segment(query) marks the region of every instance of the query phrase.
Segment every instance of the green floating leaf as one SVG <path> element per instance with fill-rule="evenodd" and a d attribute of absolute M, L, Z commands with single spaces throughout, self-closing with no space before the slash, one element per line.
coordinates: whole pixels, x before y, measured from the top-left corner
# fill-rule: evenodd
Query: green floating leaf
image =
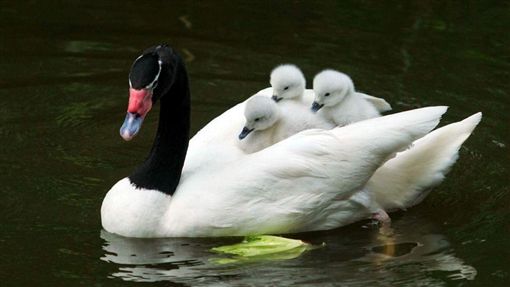
<path fill-rule="evenodd" d="M 317 247 L 299 240 L 275 236 L 263 235 L 257 236 L 249 236 L 244 239 L 243 242 L 236 244 L 212 248 L 211 251 L 224 254 L 233 255 L 233 257 L 227 258 L 213 258 L 211 261 L 217 264 L 228 264 L 251 261 L 274 260 L 283 260 L 296 258 L 306 251 Z"/>

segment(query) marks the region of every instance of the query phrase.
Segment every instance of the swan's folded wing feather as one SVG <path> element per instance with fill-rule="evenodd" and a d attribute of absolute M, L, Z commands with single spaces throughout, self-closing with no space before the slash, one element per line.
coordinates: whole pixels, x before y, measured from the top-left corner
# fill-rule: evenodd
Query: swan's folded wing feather
<path fill-rule="evenodd" d="M 175 203 L 182 205 L 176 210 L 193 210 L 194 214 L 179 217 L 199 223 L 207 222 L 208 227 L 217 226 L 217 235 L 228 234 L 281 233 L 314 230 L 316 226 L 331 228 L 338 226 L 339 218 L 348 218 L 352 211 L 339 210 L 334 206 L 344 206 L 352 195 L 361 189 L 376 170 L 390 154 L 405 148 L 413 141 L 425 135 L 437 125 L 442 114 L 447 110 L 444 106 L 420 109 L 365 121 L 332 130 L 306 130 L 261 151 L 243 156 L 227 165 L 217 166 L 196 174 L 192 180 L 181 181 L 183 193 L 178 192 L 174 195 Z M 192 206 L 202 206 L 199 211 Z M 187 226 L 197 226 L 197 224 L 187 224 Z M 344 211 L 344 216 L 337 216 Z"/>
<path fill-rule="evenodd" d="M 468 138 L 481 120 L 481 113 L 477 113 L 461 121 L 447 125 L 435 130 L 423 137 L 415 141 L 410 149 L 398 153 L 396 157 L 387 162 L 375 172 L 373 176 L 368 183 L 367 187 L 374 192 L 377 199 L 377 203 L 386 210 L 391 210 L 401 208 L 408 208 L 417 204 L 425 198 L 432 187 L 442 182 L 449 170 L 456 161 L 459 155 L 459 150 L 464 141 Z"/>
<path fill-rule="evenodd" d="M 185 214 L 179 215 L 173 214 L 172 218 L 182 218 L 178 221 L 170 220 L 174 226 L 195 226 L 206 225 L 182 233 L 194 233 L 199 237 L 201 228 L 218 236 L 227 234 L 234 235 L 283 233 L 310 230 L 321 220 L 326 220 L 334 210 L 327 208 L 335 201 L 347 200 L 370 176 L 369 170 L 362 175 L 351 173 L 349 167 L 357 164 L 346 162 L 351 158 L 338 154 L 346 152 L 337 150 L 334 146 L 340 147 L 339 139 L 330 131 L 318 130 L 307 130 L 262 151 L 244 156 L 224 167 L 193 174 L 193 180 L 181 180 L 181 188 L 174 196 L 172 210 L 182 211 L 186 210 Z M 201 209 L 193 208 L 201 205 Z M 187 190 L 183 194 L 180 190 Z"/>
<path fill-rule="evenodd" d="M 390 154 L 406 148 L 415 140 L 425 135 L 437 125 L 442 114 L 447 110 L 445 106 L 420 109 L 365 121 L 332 130 L 310 130 L 304 131 L 259 152 L 246 156 L 243 160 L 228 167 L 230 176 L 233 180 L 224 183 L 224 187 L 235 192 L 222 200 L 231 201 L 232 211 L 238 220 L 253 221 L 253 210 L 257 210 L 259 224 L 254 224 L 260 227 L 263 222 L 270 222 L 264 232 L 276 232 L 314 230 L 313 225 L 334 226 L 326 221 L 335 217 L 335 213 L 343 211 L 330 208 L 339 202 L 348 201 L 350 197 L 361 189 L 379 166 L 383 163 Z M 250 218 L 243 219 L 244 210 L 249 210 Z"/>
<path fill-rule="evenodd" d="M 243 160 L 248 169 L 241 177 L 268 178 L 274 177 L 277 185 L 281 185 L 287 181 L 289 186 L 297 186 L 305 190 L 317 189 L 324 194 L 332 193 L 331 196 L 340 197 L 344 194 L 348 197 L 361 188 L 379 166 L 385 161 L 387 157 L 395 152 L 406 148 L 415 140 L 430 132 L 439 122 L 441 115 L 446 111 L 446 107 L 424 108 L 360 122 L 331 130 L 306 130 L 266 149 L 251 155 Z M 322 178 L 319 180 L 308 181 L 310 178 Z"/>

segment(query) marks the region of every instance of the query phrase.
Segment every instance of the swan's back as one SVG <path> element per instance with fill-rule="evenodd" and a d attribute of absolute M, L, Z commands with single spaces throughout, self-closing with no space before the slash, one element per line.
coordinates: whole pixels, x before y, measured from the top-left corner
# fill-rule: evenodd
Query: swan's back
<path fill-rule="evenodd" d="M 288 100 L 290 101 L 281 101 L 280 106 L 282 114 L 281 116 L 283 121 L 279 126 L 281 137 L 280 141 L 301 131 L 309 129 L 330 129 L 336 126 L 332 124 L 332 123 L 322 118 L 311 112 L 309 106 L 305 105 L 301 102 L 294 101 Z"/>

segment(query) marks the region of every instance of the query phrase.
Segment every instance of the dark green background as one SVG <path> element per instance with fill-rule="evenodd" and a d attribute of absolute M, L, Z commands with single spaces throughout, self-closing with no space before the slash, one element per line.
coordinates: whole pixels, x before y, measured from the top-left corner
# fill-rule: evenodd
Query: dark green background
<path fill-rule="evenodd" d="M 510 105 L 510 5 L 502 1 L 460 1 L 456 4 L 433 1 L 285 1 L 236 4 L 232 1 L 109 1 L 83 1 L 0 1 L 0 286 L 127 286 L 139 284 L 125 281 L 163 281 L 158 284 L 266 286 L 304 285 L 341 286 L 503 286 L 510 281 L 509 109 Z M 153 136 L 157 113 L 152 112 L 136 141 L 124 143 L 117 133 L 127 106 L 128 69 L 143 48 L 165 41 L 177 48 L 186 59 L 191 80 L 193 132 L 226 109 L 268 85 L 268 74 L 275 65 L 288 62 L 298 64 L 305 73 L 310 87 L 313 75 L 324 68 L 336 68 L 351 75 L 358 90 L 387 99 L 397 111 L 430 105 L 450 105 L 442 124 L 458 121 L 478 111 L 484 114 L 482 122 L 460 151 L 460 158 L 444 183 L 437 187 L 420 206 L 393 215 L 394 235 L 384 239 L 364 222 L 333 231 L 293 236 L 316 243 L 326 242 L 326 247 L 312 251 L 294 260 L 242 264 L 238 266 L 218 267 L 207 262 L 216 255 L 207 252 L 210 247 L 236 241 L 232 239 L 199 239 L 132 240 L 101 233 L 100 207 L 103 196 L 116 181 L 129 173 L 147 154 Z M 401 242 L 396 249 L 406 255 L 382 261 L 371 257 L 372 246 Z M 478 271 L 473 280 L 459 279 L 459 275 L 470 267 Z M 420 245 L 410 253 L 407 246 Z"/>

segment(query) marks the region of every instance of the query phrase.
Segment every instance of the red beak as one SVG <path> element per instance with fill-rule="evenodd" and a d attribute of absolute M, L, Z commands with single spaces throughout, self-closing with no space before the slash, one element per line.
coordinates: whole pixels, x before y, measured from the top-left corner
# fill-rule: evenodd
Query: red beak
<path fill-rule="evenodd" d="M 128 141 L 135 137 L 139 131 L 143 122 L 144 118 L 149 111 L 152 107 L 152 90 L 145 89 L 137 90 L 132 88 L 129 90 L 130 94 L 128 108 L 126 117 L 124 122 L 120 130 L 120 134 L 124 139 Z"/>
<path fill-rule="evenodd" d="M 142 117 L 144 117 L 151 110 L 152 106 L 152 90 L 144 89 L 137 90 L 132 88 L 130 88 L 129 92 L 130 94 L 128 108 L 127 112 L 137 114 Z"/>

